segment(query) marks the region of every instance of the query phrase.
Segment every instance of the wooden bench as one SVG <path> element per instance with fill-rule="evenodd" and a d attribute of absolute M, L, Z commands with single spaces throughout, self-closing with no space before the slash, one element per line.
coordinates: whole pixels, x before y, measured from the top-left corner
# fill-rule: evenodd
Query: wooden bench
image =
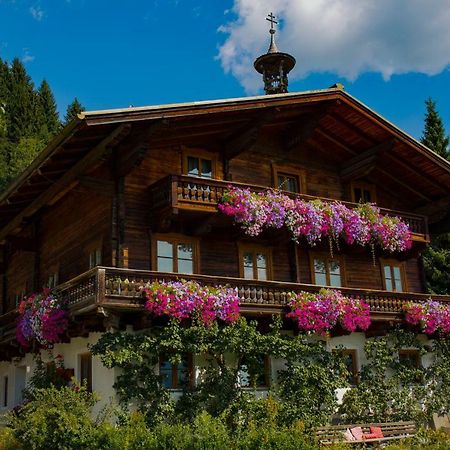
<path fill-rule="evenodd" d="M 329 426 L 319 427 L 315 429 L 315 436 L 320 445 L 331 445 L 337 443 L 341 443 L 355 445 L 387 442 L 388 441 L 413 437 L 417 431 L 416 423 L 412 421 L 403 421 L 401 422 L 362 424 L 331 425 Z M 351 429 L 355 427 L 361 427 L 364 433 L 370 433 L 370 426 L 381 427 L 383 434 L 383 438 L 370 439 L 350 441 L 345 440 L 344 433 L 347 429 Z"/>

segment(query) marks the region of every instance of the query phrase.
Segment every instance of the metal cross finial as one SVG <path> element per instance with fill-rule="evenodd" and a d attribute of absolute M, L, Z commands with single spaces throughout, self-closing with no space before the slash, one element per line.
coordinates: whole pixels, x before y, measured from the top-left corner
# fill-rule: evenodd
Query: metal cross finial
<path fill-rule="evenodd" d="M 269 13 L 267 18 L 266 16 L 266 20 L 270 22 L 271 23 L 271 27 L 270 32 L 273 34 L 275 32 L 274 28 L 274 24 L 276 24 L 279 22 L 275 21 L 276 15 L 275 17 L 271 11 L 270 15 Z"/>

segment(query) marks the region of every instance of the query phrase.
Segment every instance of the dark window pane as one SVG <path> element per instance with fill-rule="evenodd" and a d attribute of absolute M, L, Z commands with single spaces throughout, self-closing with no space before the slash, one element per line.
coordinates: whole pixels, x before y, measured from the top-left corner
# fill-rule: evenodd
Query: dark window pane
<path fill-rule="evenodd" d="M 327 285 L 326 268 L 326 263 L 324 260 L 316 259 L 315 258 L 314 262 L 315 284 L 324 286 Z"/>
<path fill-rule="evenodd" d="M 371 192 L 369 190 L 365 189 L 363 191 L 363 198 L 364 202 L 370 202 L 372 201 L 371 196 Z"/>
<path fill-rule="evenodd" d="M 173 364 L 168 361 L 161 361 L 160 364 L 160 368 L 159 372 L 161 377 L 162 377 L 162 383 L 164 387 L 169 389 L 173 387 Z"/>
<path fill-rule="evenodd" d="M 212 178 L 212 161 L 207 159 L 202 159 L 201 162 L 202 165 L 201 170 L 201 176 L 205 178 Z"/>
<path fill-rule="evenodd" d="M 199 176 L 199 158 L 195 157 L 188 156 L 187 158 L 187 162 L 188 168 L 187 167 L 188 175 L 196 176 Z"/>

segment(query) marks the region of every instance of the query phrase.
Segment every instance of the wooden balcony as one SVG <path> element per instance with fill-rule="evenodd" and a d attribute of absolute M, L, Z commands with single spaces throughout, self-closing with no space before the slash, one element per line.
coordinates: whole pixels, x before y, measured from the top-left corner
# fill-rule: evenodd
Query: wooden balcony
<path fill-rule="evenodd" d="M 276 314 L 287 310 L 288 293 L 301 291 L 318 292 L 321 287 L 316 285 L 270 281 L 247 280 L 239 278 L 221 277 L 215 277 L 204 275 L 181 275 L 170 273 L 106 267 L 96 267 L 57 287 L 58 294 L 68 305 L 71 312 L 75 317 L 107 311 L 144 313 L 141 289 L 146 283 L 156 280 L 171 280 L 182 279 L 193 280 L 206 285 L 219 285 L 237 288 L 241 301 L 241 310 L 244 314 L 259 315 Z M 349 288 L 340 288 L 342 292 L 349 297 L 362 299 L 370 305 L 372 320 L 377 321 L 401 321 L 403 305 L 408 302 L 426 302 L 431 296 L 427 294 L 411 293 L 401 293 L 384 291 Z M 12 342 L 15 334 L 15 323 L 17 316 L 17 311 L 11 311 L 0 316 L 0 343 Z M 450 303 L 450 296 L 433 295 L 433 299 L 445 303 Z"/>
<path fill-rule="evenodd" d="M 154 212 L 171 209 L 173 213 L 177 213 L 181 210 L 200 212 L 218 212 L 217 204 L 224 192 L 230 186 L 249 188 L 255 192 L 259 192 L 267 189 L 267 187 L 219 180 L 215 180 L 196 177 L 173 175 L 164 178 L 151 186 L 152 208 Z M 393 216 L 399 216 L 409 225 L 412 232 L 413 241 L 424 242 L 429 242 L 429 238 L 428 225 L 426 216 L 416 214 L 412 213 L 381 208 L 381 213 Z M 315 197 L 303 194 L 294 194 L 286 192 L 286 194 L 306 200 L 320 199 L 326 201 L 334 201 L 336 200 L 319 197 Z M 351 208 L 358 205 L 355 203 L 342 201 L 342 203 Z"/>

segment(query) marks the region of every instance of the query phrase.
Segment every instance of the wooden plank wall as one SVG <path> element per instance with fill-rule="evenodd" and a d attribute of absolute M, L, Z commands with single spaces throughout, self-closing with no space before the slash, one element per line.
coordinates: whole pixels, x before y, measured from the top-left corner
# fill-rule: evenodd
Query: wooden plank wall
<path fill-rule="evenodd" d="M 65 281 L 89 269 L 89 254 L 97 248 L 102 248 L 103 265 L 111 265 L 111 198 L 76 188 L 42 215 L 41 224 L 40 247 L 40 265 L 41 283 L 45 284 L 50 274 L 58 271 L 60 283 Z"/>

